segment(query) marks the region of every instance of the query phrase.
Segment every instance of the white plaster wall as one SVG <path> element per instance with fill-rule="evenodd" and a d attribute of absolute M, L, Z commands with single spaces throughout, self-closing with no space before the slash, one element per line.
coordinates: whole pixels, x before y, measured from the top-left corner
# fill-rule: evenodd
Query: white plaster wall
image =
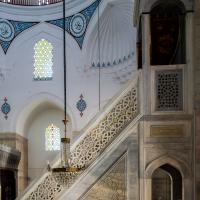
<path fill-rule="evenodd" d="M 10 6 L 6 4 L 0 4 L 0 18 L 21 21 L 40 21 L 41 23 L 26 30 L 16 37 L 9 48 L 6 56 L 0 46 L 0 69 L 3 70 L 4 77 L 0 77 L 0 107 L 3 103 L 6 96 L 11 107 L 11 111 L 8 115 L 8 119 L 6 121 L 2 112 L 0 114 L 0 133 L 9 132 L 13 132 L 22 135 L 28 139 L 28 171 L 29 181 L 40 175 L 42 171 L 46 166 L 47 160 L 52 161 L 56 156 L 58 152 L 45 152 L 45 137 L 44 133 L 46 128 L 49 124 L 53 123 L 63 130 L 64 127 L 62 121 L 63 115 L 63 33 L 61 29 L 55 26 L 48 24 L 42 21 L 48 20 L 57 19 L 62 17 L 62 4 L 43 7 L 37 7 L 21 8 L 17 6 Z M 97 28 L 97 13 L 94 13 L 87 30 L 82 51 L 72 36 L 66 33 L 67 82 L 67 111 L 70 122 L 67 133 L 70 138 L 74 141 L 80 136 L 79 131 L 86 126 L 99 110 L 98 106 L 99 102 L 99 89 L 98 69 L 85 69 L 89 52 L 88 49 L 91 42 L 95 43 L 93 30 Z M 53 45 L 53 81 L 33 81 L 34 61 L 34 44 L 43 38 L 47 40 Z M 120 81 L 115 79 L 125 74 L 130 73 L 130 69 L 135 69 L 135 66 L 130 66 L 130 63 L 124 63 L 114 69 L 103 69 L 101 72 L 101 109 L 106 103 L 106 102 L 116 94 L 122 86 Z M 67 8 L 66 10 L 67 16 L 76 13 L 90 5 L 94 0 L 85 1 L 81 0 L 67 2 Z M 87 106 L 82 118 L 76 107 L 76 104 L 81 94 L 83 94 Z M 101 5 L 100 14 L 108 13 L 103 11 L 109 8 L 107 5 L 112 0 L 104 0 Z M 107 57 L 113 57 L 112 46 L 111 49 L 106 49 Z M 110 39 L 106 38 L 102 43 L 109 43 Z M 133 42 L 135 35 L 133 30 L 129 39 L 133 36 Z M 127 18 L 127 13 L 125 8 L 125 15 Z M 120 48 L 120 42 L 124 41 L 118 40 Z M 129 65 L 127 69 L 125 65 Z M 134 43 L 132 42 L 134 50 Z"/>
<path fill-rule="evenodd" d="M 61 109 L 63 108 L 63 45 L 62 32 L 60 28 L 43 22 L 25 31 L 18 36 L 11 45 L 6 55 L 5 55 L 0 47 L 0 64 L 5 70 L 5 78 L 0 83 L 0 105 L 2 105 L 4 97 L 7 97 L 8 102 L 11 106 L 11 111 L 8 116 L 8 120 L 4 119 L 3 113 L 0 114 L 0 132 L 15 132 L 23 136 L 27 137 L 26 128 L 29 116 L 40 103 L 45 102 L 49 102 L 55 104 Z M 81 50 L 75 40 L 66 32 L 67 81 L 67 110 L 72 122 L 72 131 L 75 132 L 80 131 L 94 116 L 98 111 L 98 95 L 99 91 L 98 68 L 91 73 L 89 73 L 84 70 L 84 63 L 87 56 L 84 49 Z M 51 42 L 54 48 L 53 53 L 53 70 L 54 72 L 52 81 L 34 81 L 33 76 L 34 52 L 33 48 L 36 42 L 41 39 L 43 38 Z M 39 8 L 40 12 L 33 8 L 28 8 L 29 12 L 23 8 L 20 16 L 20 10 L 17 6 L 15 14 L 15 8 L 10 8 L 0 9 L 0 18 L 5 18 L 14 20 L 37 21 L 41 18 L 42 21 L 54 18 L 56 19 L 61 16 L 59 5 L 55 5 L 49 7 L 49 12 L 43 8 Z M 101 74 L 101 108 L 115 94 L 120 90 L 121 86 L 119 81 L 113 79 L 113 74 L 104 70 Z M 76 103 L 82 93 L 87 104 L 87 108 L 84 112 L 83 117 L 80 117 L 80 113 L 76 107 Z M 81 11 L 80 5 L 74 3 L 73 8 L 73 13 Z M 95 29 L 95 23 L 97 23 L 97 15 L 94 15 L 95 17 L 91 19 L 91 23 Z M 111 1 L 103 1 L 102 9 L 106 9 L 106 4 Z M 85 44 L 89 43 L 92 39 L 91 37 L 87 37 L 87 32 Z M 126 71 L 125 64 L 121 66 Z M 83 2 L 84 8 L 86 7 L 85 3 Z M 88 45 L 84 45 L 85 49 Z M 135 69 L 135 65 L 131 68 Z M 69 5 L 72 5 L 71 0 Z M 22 16 L 28 16 L 26 17 L 22 18 Z"/>
<path fill-rule="evenodd" d="M 11 111 L 8 115 L 8 119 L 6 121 L 2 112 L 0 114 L 0 133 L 9 132 L 13 132 L 22 135 L 28 139 L 28 173 L 29 181 L 40 175 L 46 165 L 47 160 L 52 161 L 59 152 L 49 152 L 45 151 L 45 130 L 48 125 L 52 123 L 61 128 L 62 132 L 64 127 L 62 121 L 63 115 L 63 33 L 61 29 L 56 26 L 43 22 L 47 20 L 57 19 L 62 17 L 62 4 L 53 5 L 41 7 L 25 7 L 11 6 L 0 3 L 0 18 L 18 21 L 40 21 L 41 23 L 23 32 L 15 38 L 5 55 L 0 46 L 0 69 L 3 69 L 4 77 L 0 78 L 0 107 L 3 103 L 6 96 L 11 107 Z M 79 131 L 86 126 L 93 117 L 98 113 L 99 95 L 99 78 L 98 69 L 89 69 L 84 65 L 88 62 L 90 43 L 96 48 L 97 42 L 94 38 L 97 27 L 97 11 L 91 19 L 85 37 L 82 50 L 79 47 L 75 40 L 66 31 L 66 47 L 67 69 L 67 111 L 70 122 L 67 133 L 70 138 L 74 141 L 80 136 Z M 43 38 L 47 40 L 53 45 L 53 81 L 33 81 L 34 61 L 34 44 Z M 115 67 L 117 68 L 103 69 L 101 72 L 101 109 L 120 89 L 123 81 L 119 80 L 120 76 L 126 81 L 124 77 L 136 68 L 128 62 Z M 66 16 L 69 16 L 80 11 L 89 5 L 95 0 L 67 0 Z M 113 51 L 112 45 L 108 45 L 110 49 L 102 47 L 107 58 L 115 58 L 115 54 L 121 59 L 120 51 L 124 54 L 125 41 L 128 39 L 117 40 L 116 51 Z M 102 0 L 100 11 L 100 15 L 109 14 L 109 9 L 116 3 L 118 5 L 123 2 L 116 0 Z M 130 31 L 132 18 L 131 13 L 130 20 L 126 22 L 128 27 L 126 35 L 130 41 L 129 47 L 135 48 L 135 39 L 134 30 Z M 76 107 L 76 103 L 82 93 L 87 105 L 82 118 Z M 102 39 L 101 43 L 109 44 L 113 37 L 121 38 L 117 28 L 117 24 L 115 21 L 116 31 L 116 37 L 113 30 L 107 31 L 113 35 Z M 127 18 L 127 6 L 125 3 L 124 14 Z M 119 8 L 115 14 L 120 14 L 123 18 L 123 13 L 119 13 Z M 100 33 L 104 36 L 106 29 Z M 106 27 L 112 28 L 112 21 L 110 25 Z M 117 50 L 117 45 L 121 50 Z M 122 19 L 119 23 L 123 23 Z M 123 50 L 121 47 L 123 42 Z"/>
<path fill-rule="evenodd" d="M 56 155 L 58 155 L 59 151 L 46 151 L 45 148 L 45 131 L 47 127 L 53 123 L 53 124 L 59 128 L 60 128 L 61 134 L 61 138 L 64 134 L 63 130 L 63 126 L 62 122 L 63 114 L 62 110 L 56 108 L 51 106 L 47 107 L 45 106 L 46 108 L 41 107 L 38 111 L 33 117 L 27 132 L 28 144 L 28 173 L 29 181 L 31 181 L 36 177 L 40 176 L 43 170 L 46 166 L 48 161 L 52 162 L 54 158 L 55 159 Z M 71 135 L 71 128 L 69 124 L 68 129 L 67 136 L 70 137 Z"/>
<path fill-rule="evenodd" d="M 27 31 L 18 38 L 17 38 L 8 51 L 6 56 L 1 54 L 2 61 L 6 69 L 9 69 L 4 81 L 0 84 L 1 98 L 2 103 L 4 97 L 7 97 L 12 109 L 7 120 L 4 120 L 2 115 L 1 117 L 0 126 L 0 132 L 10 131 L 17 132 L 24 135 L 22 127 L 16 131 L 16 126 L 15 121 L 26 104 L 28 99 L 30 99 L 38 94 L 47 93 L 63 100 L 63 77 L 62 44 L 61 40 L 62 34 L 59 29 L 50 27 L 51 25 L 41 24 Z M 76 66 L 81 66 L 81 52 L 74 40 L 68 35 L 67 52 L 67 101 L 69 109 L 71 109 L 77 125 L 74 130 L 79 130 L 93 117 L 97 110 L 96 107 L 98 104 L 98 74 L 89 77 L 84 75 L 84 73 L 77 72 Z M 51 42 L 54 48 L 53 53 L 54 56 L 53 61 L 53 70 L 54 72 L 52 81 L 34 81 L 33 76 L 34 52 L 33 48 L 35 43 L 42 38 L 44 38 L 50 42 Z M 101 91 L 102 100 L 108 99 L 119 89 L 119 85 L 117 83 L 113 83 L 109 78 L 109 76 L 106 76 L 101 79 L 102 85 L 102 93 Z M 79 99 L 80 93 L 82 93 L 87 103 L 87 109 L 82 118 L 80 117 L 79 112 L 76 108 L 76 103 Z M 13 119 L 15 122 L 11 123 Z M 31 103 L 29 100 L 28 104 Z"/>

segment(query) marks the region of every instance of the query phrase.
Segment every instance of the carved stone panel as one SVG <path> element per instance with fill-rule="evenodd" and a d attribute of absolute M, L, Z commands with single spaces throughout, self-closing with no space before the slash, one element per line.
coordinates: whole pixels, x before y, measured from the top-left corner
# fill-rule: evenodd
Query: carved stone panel
<path fill-rule="evenodd" d="M 93 186 L 80 200 L 125 200 L 126 198 L 126 157 L 123 157 L 96 182 Z"/>
<path fill-rule="evenodd" d="M 155 125 L 151 126 L 150 131 L 151 138 L 152 137 L 180 137 L 184 136 L 184 125 L 180 124 L 181 125 Z"/>

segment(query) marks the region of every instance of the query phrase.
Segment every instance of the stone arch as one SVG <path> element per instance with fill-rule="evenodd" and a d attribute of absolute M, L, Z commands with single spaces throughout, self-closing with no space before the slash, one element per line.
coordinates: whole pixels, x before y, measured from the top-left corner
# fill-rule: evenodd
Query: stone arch
<path fill-rule="evenodd" d="M 182 11 L 183 12 L 185 12 L 185 3 L 181 0 L 172 0 L 167 2 L 172 3 L 173 3 L 173 4 L 178 6 Z M 150 11 L 155 7 L 159 5 L 160 4 L 164 3 L 164 1 L 162 0 L 157 0 L 152 2 L 155 2 L 151 4 Z"/>
<path fill-rule="evenodd" d="M 27 42 L 29 41 L 33 41 L 33 43 L 34 43 L 40 39 L 42 37 L 44 37 L 49 40 L 52 44 L 57 43 L 59 47 L 62 45 L 63 39 L 63 35 L 62 37 L 63 30 L 60 28 L 54 25 L 45 22 L 41 22 L 32 27 L 25 30 L 16 37 L 12 42 L 6 54 L 8 57 L 12 56 L 18 56 L 13 53 L 14 52 L 16 52 L 16 49 L 20 49 L 19 48 L 22 44 Z M 77 51 L 80 51 L 80 49 L 77 43 L 71 35 L 66 31 L 66 41 L 69 41 L 65 44 L 68 48 L 73 46 Z"/>
<path fill-rule="evenodd" d="M 183 178 L 187 178 L 191 176 L 191 171 L 188 166 L 185 162 L 179 159 L 171 157 L 171 156 L 166 155 L 154 160 L 146 167 L 145 172 L 145 178 L 151 178 L 154 171 L 158 168 L 163 165 L 168 164 L 180 171 L 181 174 Z"/>
<path fill-rule="evenodd" d="M 154 160 L 149 164 L 147 166 L 145 170 L 144 179 L 144 200 L 152 200 L 152 176 L 155 170 L 156 170 L 164 165 L 168 165 L 175 169 L 179 172 L 182 177 L 182 200 L 185 200 L 192 199 L 192 173 L 187 163 L 184 161 L 180 159 L 175 158 L 169 155 L 165 155 Z"/>
<path fill-rule="evenodd" d="M 37 109 L 39 109 L 44 106 L 46 107 L 47 106 L 53 107 L 60 110 L 63 110 L 63 102 L 59 97 L 49 93 L 40 93 L 32 96 L 25 102 L 22 103 L 18 110 L 17 109 L 14 115 L 11 127 L 13 131 L 19 134 L 23 135 L 26 131 L 29 123 L 34 114 L 34 110 L 36 110 L 35 112 L 37 113 Z M 72 110 L 68 105 L 67 107 L 68 115 L 70 119 L 71 123 L 71 128 L 74 129 L 76 128 L 75 120 Z"/>
<path fill-rule="evenodd" d="M 150 12 L 152 8 L 162 2 L 164 1 L 162 0 L 148 0 L 144 5 L 143 12 Z M 176 3 L 176 2 L 180 5 L 182 5 L 185 9 L 186 10 L 190 10 L 192 9 L 192 5 L 191 2 L 190 2 L 186 0 L 174 0 L 176 1 L 172 1 Z"/>

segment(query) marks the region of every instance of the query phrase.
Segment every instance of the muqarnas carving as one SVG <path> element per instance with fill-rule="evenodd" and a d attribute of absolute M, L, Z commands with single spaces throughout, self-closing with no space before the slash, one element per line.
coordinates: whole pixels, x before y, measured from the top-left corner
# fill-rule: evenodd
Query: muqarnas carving
<path fill-rule="evenodd" d="M 125 200 L 126 198 L 126 158 L 126 154 L 116 162 L 89 190 L 84 197 L 77 199 L 80 200 Z"/>

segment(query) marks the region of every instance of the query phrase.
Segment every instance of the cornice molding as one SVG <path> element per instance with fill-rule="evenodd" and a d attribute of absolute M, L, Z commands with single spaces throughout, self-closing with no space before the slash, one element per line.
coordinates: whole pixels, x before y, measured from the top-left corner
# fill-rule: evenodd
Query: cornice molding
<path fill-rule="evenodd" d="M 20 159 L 21 155 L 21 153 L 15 149 L 12 148 L 8 146 L 1 144 L 0 147 L 0 167 L 2 168 L 17 169 Z"/>
<path fill-rule="evenodd" d="M 29 22 L 36 21 L 44 21 L 61 18 L 62 16 L 62 3 L 58 3 L 44 6 L 23 6 L 0 3 L 0 18 L 2 18 L 12 20 L 25 21 Z M 94 0 L 86 0 L 88 1 L 82 0 L 67 0 L 66 7 L 66 17 L 70 16 L 84 9 L 90 5 L 92 3 L 96 1 Z"/>

